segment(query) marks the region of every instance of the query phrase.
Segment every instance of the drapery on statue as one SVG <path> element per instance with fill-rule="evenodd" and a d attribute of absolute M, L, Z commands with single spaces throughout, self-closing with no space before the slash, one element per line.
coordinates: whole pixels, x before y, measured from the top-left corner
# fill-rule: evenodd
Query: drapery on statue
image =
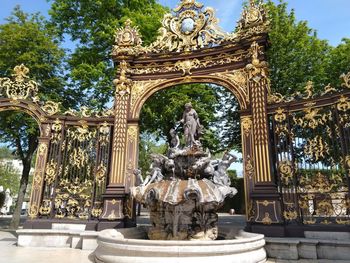
<path fill-rule="evenodd" d="M 197 112 L 192 108 L 192 104 L 190 103 L 186 103 L 185 106 L 185 110 L 182 119 L 177 123 L 183 123 L 184 125 L 184 134 L 186 143 L 186 147 L 200 146 L 199 137 L 202 133 L 203 128 L 200 124 L 200 123 Z"/>

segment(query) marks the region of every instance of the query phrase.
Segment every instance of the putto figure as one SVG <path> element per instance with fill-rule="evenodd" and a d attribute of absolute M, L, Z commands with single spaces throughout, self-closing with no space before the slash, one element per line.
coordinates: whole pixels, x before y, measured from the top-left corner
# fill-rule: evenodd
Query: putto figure
<path fill-rule="evenodd" d="M 185 106 L 185 110 L 182 119 L 178 122 L 184 124 L 184 134 L 186 143 L 186 147 L 200 146 L 199 137 L 201 134 L 203 129 L 200 123 L 197 112 L 192 108 L 192 104 L 190 103 L 186 103 Z"/>

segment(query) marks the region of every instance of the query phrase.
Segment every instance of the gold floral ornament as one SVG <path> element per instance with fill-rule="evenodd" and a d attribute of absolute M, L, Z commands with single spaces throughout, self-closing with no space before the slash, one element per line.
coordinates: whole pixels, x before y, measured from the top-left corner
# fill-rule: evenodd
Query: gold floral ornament
<path fill-rule="evenodd" d="M 29 69 L 22 64 L 14 68 L 13 80 L 6 78 L 0 78 L 0 97 L 4 93 L 9 98 L 13 100 L 24 100 L 29 97 L 33 97 L 31 98 L 37 97 L 38 87 L 38 83 L 32 80 L 30 80 L 27 74 L 29 73 Z"/>
<path fill-rule="evenodd" d="M 166 14 L 163 19 L 162 26 L 158 31 L 159 35 L 157 39 L 147 50 L 152 52 L 171 51 L 179 52 L 184 51 L 191 51 L 206 47 L 211 47 L 215 45 L 218 45 L 226 39 L 227 39 L 229 35 L 221 30 L 218 25 L 218 19 L 215 17 L 214 10 L 210 8 L 203 9 L 203 5 L 193 0 L 182 0 L 179 7 L 175 8 L 173 14 Z"/>
<path fill-rule="evenodd" d="M 139 30 L 137 26 L 131 26 L 131 21 L 129 18 L 125 23 L 124 27 L 119 28 L 116 30 L 115 37 L 115 45 L 113 46 L 112 53 L 113 56 L 128 55 L 136 55 L 143 51 L 143 49 L 141 45 L 142 43 L 141 34 L 140 36 Z"/>
<path fill-rule="evenodd" d="M 115 79 L 113 82 L 116 88 L 116 95 L 119 96 L 123 97 L 125 95 L 129 95 L 130 93 L 130 87 L 132 86 L 132 82 L 126 75 L 128 67 L 128 65 L 126 61 L 122 61 L 120 64 L 120 74 L 119 79 Z"/>

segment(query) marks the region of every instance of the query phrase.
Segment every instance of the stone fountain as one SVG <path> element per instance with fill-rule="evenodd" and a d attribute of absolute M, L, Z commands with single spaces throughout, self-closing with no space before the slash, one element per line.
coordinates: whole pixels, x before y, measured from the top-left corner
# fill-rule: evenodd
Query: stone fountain
<path fill-rule="evenodd" d="M 196 113 L 191 104 L 187 102 L 182 120 L 177 123 L 177 127 L 170 131 L 171 138 L 171 146 L 166 155 L 155 154 L 151 155 L 152 162 L 145 180 L 142 179 L 140 170 L 135 170 L 135 177 L 142 182 L 139 186 L 131 188 L 131 193 L 134 199 L 149 209 L 151 226 L 117 230 L 106 230 L 101 232 L 98 239 L 98 247 L 95 252 L 95 262 L 116 262 L 120 263 L 143 262 L 170 262 L 210 262 L 216 259 L 226 262 L 262 262 L 266 261 L 265 243 L 263 235 L 248 233 L 233 227 L 218 230 L 218 218 L 217 211 L 223 204 L 226 197 L 233 196 L 238 192 L 235 188 L 230 187 L 230 180 L 227 174 L 227 169 L 236 160 L 235 156 L 226 151 L 221 160 L 212 160 L 210 152 L 202 148 L 199 138 L 203 132 L 203 128 Z M 180 147 L 180 141 L 177 133 L 178 127 L 183 125 L 185 143 L 184 147 Z"/>

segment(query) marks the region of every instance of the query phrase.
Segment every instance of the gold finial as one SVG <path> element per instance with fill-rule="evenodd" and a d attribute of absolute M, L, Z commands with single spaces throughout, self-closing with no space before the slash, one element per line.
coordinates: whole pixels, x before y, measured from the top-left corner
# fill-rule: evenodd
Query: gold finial
<path fill-rule="evenodd" d="M 125 29 L 127 27 L 131 27 L 132 21 L 129 19 L 127 19 L 124 23 Z"/>
<path fill-rule="evenodd" d="M 29 73 L 29 69 L 23 64 L 22 64 L 14 67 L 13 72 L 14 70 L 14 74 L 11 75 L 14 77 L 15 77 L 15 81 L 18 82 L 23 82 L 24 80 L 30 78 L 26 75 Z"/>

